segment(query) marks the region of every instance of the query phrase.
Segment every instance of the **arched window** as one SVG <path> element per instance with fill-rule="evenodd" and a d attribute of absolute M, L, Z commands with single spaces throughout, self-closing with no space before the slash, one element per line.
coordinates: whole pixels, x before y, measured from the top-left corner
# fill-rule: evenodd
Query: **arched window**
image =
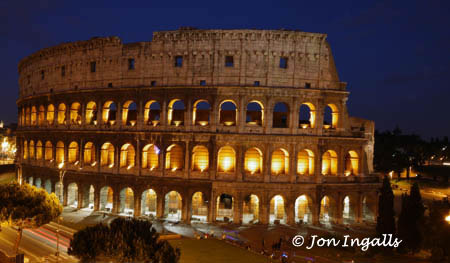
<path fill-rule="evenodd" d="M 235 170 L 236 156 L 235 150 L 230 146 L 224 146 L 219 149 L 218 154 L 218 171 L 221 172 L 234 172 Z"/>
<path fill-rule="evenodd" d="M 61 125 L 66 123 L 66 105 L 64 103 L 60 103 L 58 107 L 58 113 L 57 122 L 60 126 Z"/>
<path fill-rule="evenodd" d="M 35 106 L 32 106 L 31 109 L 31 125 L 36 125 L 37 123 L 37 110 Z"/>
<path fill-rule="evenodd" d="M 147 144 L 149 145 L 144 146 L 142 153 L 142 168 L 149 168 L 151 171 L 158 168 L 159 166 L 159 155 L 160 151 L 158 147 L 156 145 L 152 144 Z"/>
<path fill-rule="evenodd" d="M 183 148 L 180 146 L 176 144 L 172 144 L 172 145 L 168 147 L 166 153 L 165 168 L 169 170 L 174 171 L 183 169 L 184 165 L 184 157 Z"/>
<path fill-rule="evenodd" d="M 45 109 L 43 105 L 41 105 L 39 106 L 38 121 L 38 125 L 41 126 L 44 124 L 45 116 Z"/>
<path fill-rule="evenodd" d="M 37 160 L 41 160 L 43 155 L 43 146 L 41 141 L 39 141 L 41 140 L 37 141 L 36 146 L 36 158 Z"/>
<path fill-rule="evenodd" d="M 263 104 L 257 101 L 252 101 L 247 105 L 246 118 L 246 123 L 250 125 L 254 125 L 261 126 L 263 125 L 264 116 L 263 111 Z"/>
<path fill-rule="evenodd" d="M 28 153 L 29 149 L 28 146 L 28 142 L 25 140 L 23 143 L 23 159 L 28 159 Z"/>
<path fill-rule="evenodd" d="M 208 101 L 204 100 L 199 100 L 194 103 L 193 114 L 193 122 L 195 125 L 204 126 L 208 125 L 210 122 L 210 111 L 211 107 Z"/>
<path fill-rule="evenodd" d="M 33 140 L 30 140 L 29 145 L 29 158 L 31 159 L 35 159 L 35 145 Z"/>
<path fill-rule="evenodd" d="M 120 167 L 129 169 L 135 166 L 135 152 L 134 148 L 131 144 L 127 143 L 128 144 L 124 144 L 121 148 L 120 157 Z"/>
<path fill-rule="evenodd" d="M 44 157 L 46 161 L 49 161 L 53 159 L 53 147 L 51 142 L 50 141 L 46 141 L 45 146 L 45 150 Z"/>
<path fill-rule="evenodd" d="M 316 113 L 314 105 L 312 103 L 306 102 L 307 103 L 303 103 L 300 107 L 299 118 L 299 127 L 302 128 L 313 128 L 315 127 Z"/>
<path fill-rule="evenodd" d="M 74 141 L 69 144 L 68 155 L 68 162 L 71 164 L 78 164 L 79 160 L 79 152 L 78 143 Z"/>
<path fill-rule="evenodd" d="M 262 151 L 257 148 L 253 147 L 253 148 L 248 149 L 245 154 L 244 167 L 245 171 L 251 173 L 251 174 L 260 173 L 262 172 L 262 162 L 263 164 Z"/>
<path fill-rule="evenodd" d="M 185 106 L 182 100 L 178 99 L 174 99 L 169 103 L 168 108 L 168 124 L 177 126 L 184 125 L 184 118 Z"/>
<path fill-rule="evenodd" d="M 135 126 L 137 122 L 137 106 L 135 102 L 130 100 L 124 103 L 122 109 L 122 124 L 124 125 L 131 126 Z"/>
<path fill-rule="evenodd" d="M 354 151 L 349 151 L 345 156 L 345 161 L 344 159 L 345 167 L 345 174 L 346 176 L 353 175 L 358 175 L 359 171 L 359 159 L 358 154 Z"/>
<path fill-rule="evenodd" d="M 85 164 L 94 166 L 96 161 L 96 158 L 95 153 L 96 155 L 95 148 L 93 142 L 87 142 L 84 147 L 84 152 L 83 154 L 84 158 L 84 162 Z"/>
<path fill-rule="evenodd" d="M 57 164 L 64 163 L 65 159 L 64 152 L 64 143 L 62 141 L 58 141 L 56 147 L 56 162 Z"/>
<path fill-rule="evenodd" d="M 235 102 L 230 100 L 224 100 L 220 105 L 220 111 L 219 116 L 221 125 L 230 126 L 235 126 L 237 122 L 238 111 Z"/>
<path fill-rule="evenodd" d="M 49 104 L 47 108 L 47 122 L 49 125 L 53 125 L 54 124 L 55 114 L 55 108 L 53 104 Z"/>
<path fill-rule="evenodd" d="M 19 109 L 19 125 L 21 126 L 25 126 L 25 111 L 23 107 L 22 107 L 20 111 Z"/>
<path fill-rule="evenodd" d="M 285 149 L 279 148 L 272 153 L 271 168 L 272 174 L 278 175 L 279 174 L 288 174 L 289 172 L 289 154 Z"/>
<path fill-rule="evenodd" d="M 200 171 L 202 172 L 208 169 L 209 163 L 209 154 L 208 149 L 204 146 L 198 145 L 200 146 L 196 146 L 193 148 L 192 165 L 192 170 L 195 171 Z"/>
<path fill-rule="evenodd" d="M 339 126 L 338 125 L 339 114 L 337 106 L 333 104 L 329 104 L 325 107 L 324 114 L 324 128 L 327 129 L 335 129 Z"/>
<path fill-rule="evenodd" d="M 301 175 L 314 175 L 314 154 L 311 150 L 307 149 L 303 149 L 305 150 L 300 151 L 297 156 L 297 173 Z"/>
<path fill-rule="evenodd" d="M 77 102 L 73 102 L 70 109 L 70 123 L 73 125 L 81 125 L 81 104 Z"/>
<path fill-rule="evenodd" d="M 96 125 L 97 123 L 97 106 L 95 102 L 93 101 L 91 101 L 87 103 L 85 113 L 85 120 L 86 124 L 90 125 L 92 124 Z"/>
<path fill-rule="evenodd" d="M 114 147 L 111 143 L 107 142 L 102 145 L 101 150 L 100 163 L 102 167 L 106 167 L 111 168 L 114 166 L 114 155 L 115 151 Z"/>
<path fill-rule="evenodd" d="M 29 126 L 31 122 L 31 111 L 30 107 L 27 107 L 26 110 L 26 116 L 25 121 L 26 119 L 26 125 Z"/>
<path fill-rule="evenodd" d="M 144 119 L 145 123 L 154 126 L 156 126 L 160 124 L 160 120 L 161 108 L 160 103 L 154 100 L 150 100 L 152 101 L 148 101 L 145 105 L 144 114 Z"/>
<path fill-rule="evenodd" d="M 282 102 L 278 102 L 280 103 L 275 104 L 273 112 L 273 127 L 276 128 L 285 128 L 289 127 L 289 112 L 287 104 Z"/>
<path fill-rule="evenodd" d="M 337 175 L 337 156 L 336 152 L 332 150 L 329 150 L 323 154 L 322 159 L 322 174 L 325 175 Z"/>
<path fill-rule="evenodd" d="M 102 113 L 102 119 L 103 123 L 111 125 L 114 125 L 116 122 L 117 104 L 112 101 L 108 101 L 104 103 Z"/>

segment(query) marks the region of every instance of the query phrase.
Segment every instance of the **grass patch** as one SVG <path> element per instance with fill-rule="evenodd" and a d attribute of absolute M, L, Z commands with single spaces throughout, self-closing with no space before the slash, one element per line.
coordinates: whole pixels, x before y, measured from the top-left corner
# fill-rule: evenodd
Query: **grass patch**
<path fill-rule="evenodd" d="M 0 176 L 0 184 L 4 184 L 9 183 L 15 180 L 15 173 L 13 172 L 4 172 L 6 173 L 1 173 Z"/>
<path fill-rule="evenodd" d="M 268 262 L 268 259 L 265 257 L 234 246 L 222 241 L 214 239 L 206 239 L 200 240 L 185 238 L 177 240 L 169 240 L 169 243 L 174 247 L 180 248 L 181 252 L 181 256 L 180 263 L 200 263 L 223 262 L 236 262 L 255 263 Z"/>

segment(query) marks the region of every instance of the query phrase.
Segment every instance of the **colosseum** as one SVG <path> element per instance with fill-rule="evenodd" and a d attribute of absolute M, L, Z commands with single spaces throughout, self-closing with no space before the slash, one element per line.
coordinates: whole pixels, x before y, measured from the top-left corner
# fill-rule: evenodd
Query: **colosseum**
<path fill-rule="evenodd" d="M 339 79 L 326 34 L 284 30 L 203 30 L 192 28 L 181 28 L 174 31 L 153 32 L 152 41 L 123 44 L 119 37 L 98 37 L 43 49 L 21 60 L 18 67 L 20 92 L 17 102 L 19 115 L 17 170 L 18 180 L 55 192 L 65 206 L 121 215 L 183 221 L 230 222 L 237 224 L 294 224 L 358 223 L 375 221 L 377 210 L 379 179 L 373 172 L 374 122 L 349 116 L 346 104 L 349 93 L 344 82 Z"/>

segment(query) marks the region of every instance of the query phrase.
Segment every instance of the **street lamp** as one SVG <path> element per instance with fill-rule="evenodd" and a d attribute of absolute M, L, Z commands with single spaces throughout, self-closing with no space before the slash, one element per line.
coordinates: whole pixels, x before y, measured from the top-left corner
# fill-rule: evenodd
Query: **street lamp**
<path fill-rule="evenodd" d="M 450 214 L 445 217 L 445 221 L 448 221 L 446 222 L 450 224 Z"/>
<path fill-rule="evenodd" d="M 58 165 L 59 173 L 60 181 L 59 179 L 60 195 L 60 202 L 61 200 L 64 204 L 63 199 L 63 179 L 66 172 L 67 171 L 63 169 L 64 167 L 64 162 L 62 162 Z M 59 227 L 60 221 L 62 218 L 63 217 L 58 217 L 58 227 L 56 230 L 56 236 L 57 240 L 56 249 L 57 262 L 59 262 Z"/>

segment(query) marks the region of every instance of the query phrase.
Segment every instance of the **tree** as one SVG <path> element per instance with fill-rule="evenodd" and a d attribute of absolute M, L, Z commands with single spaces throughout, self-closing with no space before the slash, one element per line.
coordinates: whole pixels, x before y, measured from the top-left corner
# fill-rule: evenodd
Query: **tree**
<path fill-rule="evenodd" d="M 108 226 L 101 224 L 86 228 L 75 233 L 68 249 L 68 254 L 76 256 L 85 262 L 95 261 L 99 257 L 117 258 L 121 262 L 143 262 L 174 263 L 178 262 L 180 255 L 179 249 L 174 249 L 166 240 L 159 240 L 159 236 L 154 229 L 150 222 L 142 220 L 117 218 Z"/>
<path fill-rule="evenodd" d="M 0 184 L 0 222 L 5 223 L 9 225 L 18 227 L 18 237 L 17 237 L 14 249 L 16 254 L 18 253 L 19 246 L 22 236 L 23 229 L 32 228 L 36 228 L 48 223 L 59 216 L 62 212 L 62 208 L 57 197 L 53 194 L 49 194 L 44 190 L 25 184 L 21 185 L 15 181 L 8 184 Z"/>
<path fill-rule="evenodd" d="M 383 234 L 395 234 L 396 232 L 395 222 L 394 201 L 394 195 L 391 186 L 389 177 L 385 176 L 383 180 L 382 186 L 380 190 L 378 212 L 377 223 L 376 227 L 377 235 L 380 236 Z"/>
<path fill-rule="evenodd" d="M 408 244 L 412 236 L 409 230 L 410 226 L 409 213 L 408 207 L 409 209 L 409 196 L 405 193 L 406 194 L 402 194 L 402 201 L 401 210 L 397 223 L 397 228 L 398 232 L 397 234 L 399 239 L 402 240 L 398 249 L 401 252 L 406 252 L 407 250 Z"/>

